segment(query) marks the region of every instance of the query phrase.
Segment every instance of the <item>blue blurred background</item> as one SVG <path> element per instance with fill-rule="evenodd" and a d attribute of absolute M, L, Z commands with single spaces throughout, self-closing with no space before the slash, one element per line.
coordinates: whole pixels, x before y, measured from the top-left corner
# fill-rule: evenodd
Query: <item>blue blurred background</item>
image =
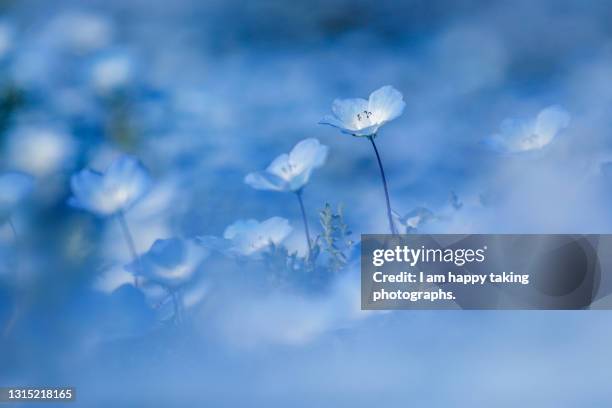
<path fill-rule="evenodd" d="M 288 218 L 294 230 L 284 243 L 286 251 L 306 254 L 300 213 L 293 195 L 253 190 L 242 181 L 248 172 L 259 170 L 304 138 L 315 137 L 330 148 L 326 165 L 315 171 L 303 195 L 314 236 L 322 233 L 318 212 L 327 203 L 344 205 L 344 219 L 356 241 L 361 233 L 388 232 L 377 165 L 368 142 L 317 124 L 336 98 L 361 97 L 388 83 L 402 92 L 407 105 L 403 115 L 383 128 L 377 140 L 387 172 L 394 209 L 401 214 L 425 210 L 434 215 L 417 228 L 421 232 L 476 233 L 604 233 L 612 231 L 612 185 L 605 168 L 612 159 L 612 7 L 609 3 L 562 0 L 466 1 L 259 0 L 91 1 L 5 1 L 0 2 L 0 171 L 22 171 L 35 177 L 32 195 L 11 215 L 19 240 L 5 221 L 0 233 L 0 385 L 75 385 L 79 407 L 291 406 L 295 407 L 390 406 L 608 406 L 612 399 L 609 384 L 611 318 L 608 312 L 395 312 L 376 314 L 359 311 L 357 251 L 350 252 L 348 265 L 313 289 L 307 276 L 287 286 L 266 281 L 268 265 L 213 254 L 200 276 L 184 322 L 169 322 L 148 294 L 131 285 L 123 266 L 132 260 L 118 222 L 69 207 L 70 175 L 86 166 L 102 171 L 122 152 L 137 156 L 152 174 L 154 188 L 126 214 L 139 254 L 146 252 L 157 238 L 218 236 L 237 219 Z M 517 153 L 500 152 L 486 145 L 506 118 L 534 118 L 543 108 L 560 105 L 571 115 L 571 123 L 543 148 Z"/>

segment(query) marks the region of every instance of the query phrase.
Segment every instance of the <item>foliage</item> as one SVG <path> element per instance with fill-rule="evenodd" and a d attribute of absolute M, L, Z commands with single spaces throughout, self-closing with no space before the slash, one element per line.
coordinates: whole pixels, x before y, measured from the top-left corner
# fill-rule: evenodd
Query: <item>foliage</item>
<path fill-rule="evenodd" d="M 324 207 L 319 213 L 320 223 L 323 231 L 320 237 L 320 244 L 328 256 L 328 267 L 333 272 L 339 272 L 347 263 L 348 255 L 347 255 L 354 243 L 350 237 L 352 233 L 345 222 L 343 214 L 343 206 L 339 204 L 335 212 L 330 204 L 326 203 Z"/>

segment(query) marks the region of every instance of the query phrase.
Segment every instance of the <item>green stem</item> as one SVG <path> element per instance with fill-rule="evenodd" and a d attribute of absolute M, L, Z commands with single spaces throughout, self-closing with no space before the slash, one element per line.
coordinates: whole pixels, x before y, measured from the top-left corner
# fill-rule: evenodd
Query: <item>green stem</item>
<path fill-rule="evenodd" d="M 8 221 L 8 223 L 11 229 L 14 236 L 15 243 L 18 247 L 19 245 L 19 236 L 17 232 L 16 228 L 11 218 L 9 216 Z"/>
<path fill-rule="evenodd" d="M 375 135 L 367 136 L 373 147 L 377 160 L 380 171 L 385 194 L 387 214 L 388 218 L 389 226 L 392 234 L 397 234 L 397 231 L 393 222 L 389 195 L 388 190 L 387 182 L 384 169 L 382 163 L 380 155 L 374 140 Z"/>
<path fill-rule="evenodd" d="M 309 229 L 305 210 L 303 202 L 302 193 L 302 189 L 301 189 L 297 191 L 296 192 L 296 196 L 297 196 L 301 212 L 305 230 L 305 235 L 308 247 L 308 259 L 310 259 L 312 252 L 312 247 Z"/>
<path fill-rule="evenodd" d="M 138 268 L 138 272 L 142 274 L 142 269 L 140 263 L 140 258 L 138 257 L 134 241 L 128 225 L 123 211 L 119 211 L 117 214 L 117 217 L 121 226 L 122 231 L 126 241 L 133 260 Z M 138 280 L 136 274 L 134 277 L 134 283 L 135 287 L 138 287 Z"/>

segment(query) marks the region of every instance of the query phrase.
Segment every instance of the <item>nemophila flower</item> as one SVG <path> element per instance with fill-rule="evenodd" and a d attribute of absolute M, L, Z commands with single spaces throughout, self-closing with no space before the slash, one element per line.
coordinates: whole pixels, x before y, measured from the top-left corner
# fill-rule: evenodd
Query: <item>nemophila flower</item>
<path fill-rule="evenodd" d="M 111 42 L 113 34 L 113 28 L 111 21 L 98 13 L 68 11 L 59 15 L 50 22 L 45 32 L 46 36 L 56 45 L 60 47 L 64 47 L 78 54 L 83 54 L 99 50 L 107 46 Z"/>
<path fill-rule="evenodd" d="M 532 119 L 507 119 L 502 122 L 499 133 L 495 134 L 485 142 L 488 146 L 497 151 L 508 153 L 517 153 L 540 150 L 549 145 L 555 138 L 560 131 L 568 127 L 571 119 L 569 113 L 559 106 L 551 106 L 540 111 L 536 117 Z"/>
<path fill-rule="evenodd" d="M 238 220 L 225 229 L 223 237 L 227 240 L 231 241 L 231 249 L 232 251 L 245 256 L 254 255 L 263 250 L 267 249 L 271 244 L 278 245 L 292 232 L 292 228 L 286 219 L 278 217 L 273 217 L 261 222 L 252 219 L 248 220 Z"/>
<path fill-rule="evenodd" d="M 76 150 L 76 144 L 72 136 L 60 129 L 50 127 L 27 125 L 29 126 L 19 126 L 9 133 L 7 144 L 7 151 L 8 161 L 12 167 L 39 177 L 48 176 L 65 169 L 71 167 Z"/>
<path fill-rule="evenodd" d="M 128 210 L 150 190 L 151 181 L 148 173 L 138 160 L 132 156 L 124 155 L 115 160 L 103 174 L 89 169 L 85 169 L 71 177 L 71 187 L 73 195 L 69 200 L 69 204 L 75 207 L 84 209 L 100 216 L 116 215 L 121 227 L 128 246 L 134 260 L 138 259 L 134 242 L 124 214 Z M 136 286 L 138 282 L 135 278 Z"/>
<path fill-rule="evenodd" d="M 340 129 L 343 133 L 363 137 L 376 135 L 381 126 L 401 115 L 405 106 L 402 94 L 391 86 L 384 86 L 371 93 L 368 100 L 360 98 L 346 99 L 335 99 L 332 105 L 332 115 L 327 115 L 318 123 L 332 126 Z"/>
<path fill-rule="evenodd" d="M 397 231 L 403 234 L 415 232 L 416 230 L 424 224 L 434 219 L 435 217 L 432 211 L 424 207 L 418 207 L 403 216 L 393 210 L 393 217 Z"/>
<path fill-rule="evenodd" d="M 185 240 L 177 238 L 172 238 L 168 239 L 160 239 L 156 240 L 148 252 L 139 257 L 139 262 L 134 262 L 125 267 L 126 269 L 134 274 L 142 276 L 146 281 L 150 281 L 156 283 L 173 290 L 178 288 L 190 281 L 209 254 L 208 250 L 202 246 L 197 244 L 190 240 Z"/>
<path fill-rule="evenodd" d="M 33 187 L 33 177 L 27 174 L 19 172 L 8 172 L 0 174 L 0 223 L 10 218 L 11 214 L 31 191 Z"/>
<path fill-rule="evenodd" d="M 320 144 L 318 140 L 313 138 L 309 138 L 301 141 L 293 148 L 289 154 L 282 154 L 272 161 L 265 171 L 249 173 L 245 178 L 245 183 L 258 190 L 264 190 L 284 192 L 294 192 L 297 196 L 304 224 L 306 238 L 310 256 L 312 251 L 311 242 L 308 224 L 302 196 L 302 190 L 310 178 L 311 173 L 314 169 L 322 166 L 325 162 L 328 152 L 328 147 Z"/>
<path fill-rule="evenodd" d="M 101 94 L 106 95 L 124 89 L 128 85 L 132 78 L 134 73 L 134 61 L 130 56 L 124 53 L 114 52 L 103 56 L 94 63 L 91 73 L 91 79 L 93 87 Z"/>
<path fill-rule="evenodd" d="M 106 216 L 127 210 L 142 197 L 147 193 L 151 185 L 149 174 L 137 159 L 131 156 L 124 155 L 115 160 L 106 171 L 102 173 L 89 169 L 85 169 L 71 177 L 71 187 L 73 195 L 68 202 L 73 206 L 84 209 L 100 216 Z"/>
<path fill-rule="evenodd" d="M 264 171 L 249 173 L 245 178 L 245 183 L 258 190 L 264 190 L 284 192 L 295 192 L 303 188 L 310 178 L 311 174 L 314 169 L 322 166 L 325 162 L 328 152 L 328 147 L 320 144 L 318 140 L 313 138 L 309 138 L 301 141 L 293 148 L 289 154 L 284 153 L 277 157 Z"/>
<path fill-rule="evenodd" d="M 179 322 L 184 306 L 183 296 L 185 293 L 192 295 L 193 289 L 199 285 L 191 285 L 195 275 L 209 255 L 209 251 L 201 245 L 197 245 L 193 241 L 176 238 L 156 240 L 149 251 L 127 266 L 126 269 L 135 275 L 143 278 L 141 285 L 146 293 L 150 295 L 157 285 L 164 289 L 174 305 L 173 310 L 175 320 Z M 164 303 L 164 298 L 161 298 L 160 305 Z M 188 284 L 195 287 L 186 288 Z"/>
<path fill-rule="evenodd" d="M 381 126 L 401 115 L 405 106 L 402 94 L 391 86 L 384 86 L 371 93 L 368 100 L 359 98 L 349 99 L 335 99 L 332 106 L 332 115 L 325 116 L 319 123 L 336 127 L 344 133 L 359 137 L 367 137 L 372 144 L 380 170 L 385 196 L 388 222 L 392 235 L 397 232 L 393 220 L 387 182 L 380 155 L 374 140 Z"/>

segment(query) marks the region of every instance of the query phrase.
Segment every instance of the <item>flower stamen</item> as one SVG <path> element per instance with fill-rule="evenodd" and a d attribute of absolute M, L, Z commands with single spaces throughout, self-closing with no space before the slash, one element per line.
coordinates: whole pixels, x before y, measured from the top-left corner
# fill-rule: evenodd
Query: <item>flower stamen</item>
<path fill-rule="evenodd" d="M 371 118 L 372 112 L 365 110 L 362 112 L 357 114 L 357 118 L 360 122 L 361 121 L 363 116 L 367 119 Z"/>

